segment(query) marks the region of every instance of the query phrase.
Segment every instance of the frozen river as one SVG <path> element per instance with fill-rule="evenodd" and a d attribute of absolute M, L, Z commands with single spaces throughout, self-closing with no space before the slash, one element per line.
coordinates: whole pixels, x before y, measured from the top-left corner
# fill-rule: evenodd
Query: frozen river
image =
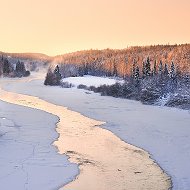
<path fill-rule="evenodd" d="M 5 89 L 19 93 L 29 94 L 27 95 L 37 96 L 54 104 L 66 106 L 70 109 L 81 113 L 89 117 L 97 120 L 106 121 L 106 123 L 103 127 L 111 131 L 125 141 L 144 149 L 150 152 L 152 156 L 159 164 L 172 178 L 174 190 L 189 190 L 190 186 L 190 165 L 188 164 L 190 157 L 190 115 L 188 111 L 173 108 L 159 107 L 143 105 L 139 102 L 109 97 L 103 97 L 97 94 L 87 92 L 83 90 L 74 89 L 64 89 L 57 87 L 49 87 L 43 86 L 43 81 L 41 80 L 30 81 L 30 84 L 23 82 L 16 85 L 10 83 L 6 85 Z"/>

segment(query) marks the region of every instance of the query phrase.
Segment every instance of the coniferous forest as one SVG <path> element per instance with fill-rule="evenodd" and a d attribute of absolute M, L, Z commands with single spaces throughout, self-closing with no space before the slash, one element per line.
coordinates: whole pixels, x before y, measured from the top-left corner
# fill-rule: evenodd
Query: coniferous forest
<path fill-rule="evenodd" d="M 126 78 L 130 76 L 133 63 L 134 63 L 134 60 L 142 72 L 143 66 L 143 62 L 146 62 L 147 57 L 149 57 L 151 71 L 153 69 L 155 61 L 156 61 L 158 65 L 161 60 L 164 66 L 166 63 L 169 69 L 173 61 L 180 72 L 185 73 L 190 73 L 190 44 L 185 44 L 183 45 L 162 45 L 139 47 L 131 47 L 126 49 L 120 50 L 115 49 L 95 50 L 91 50 L 81 51 L 53 57 L 53 62 L 62 66 L 61 70 L 66 70 L 67 72 L 63 72 L 63 76 L 81 74 L 79 75 L 88 74 L 100 76 L 117 76 L 122 78 Z"/>
<path fill-rule="evenodd" d="M 55 57 L 54 63 L 59 64 L 55 69 L 49 69 L 45 82 L 46 85 L 61 85 L 64 87 L 72 87 L 72 84 L 62 84 L 60 79 L 65 77 L 76 76 L 91 75 L 107 77 L 116 77 L 124 80 L 124 83 L 117 83 L 111 86 L 103 85 L 99 87 L 79 85 L 78 88 L 82 88 L 100 93 L 102 95 L 139 100 L 146 104 L 154 104 L 178 107 L 188 109 L 190 108 L 190 45 L 175 45 L 139 47 L 134 47 L 123 50 L 96 50 L 82 51 Z M 56 74 L 57 68 L 59 68 L 59 74 Z M 59 80 L 60 82 L 54 82 Z"/>
<path fill-rule="evenodd" d="M 2 56 L 0 60 L 0 76 L 7 77 L 26 77 L 30 75 L 30 71 L 26 70 L 24 62 L 22 62 L 19 60 L 17 60 L 16 64 L 11 63 L 8 59 L 9 58 L 5 57 Z"/>

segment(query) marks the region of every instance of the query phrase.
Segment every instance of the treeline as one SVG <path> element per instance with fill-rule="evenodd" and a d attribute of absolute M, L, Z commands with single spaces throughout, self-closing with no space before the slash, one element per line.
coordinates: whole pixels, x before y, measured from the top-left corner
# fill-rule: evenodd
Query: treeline
<path fill-rule="evenodd" d="M 140 66 L 134 61 L 131 74 L 129 78 L 122 84 L 118 83 L 111 85 L 102 85 L 98 87 L 91 86 L 89 87 L 83 85 L 79 85 L 78 88 L 81 88 L 99 93 L 104 96 L 109 96 L 125 98 L 129 99 L 138 100 L 146 104 L 153 104 L 164 105 L 183 108 L 184 109 L 190 109 L 190 76 L 186 74 L 183 74 L 177 70 L 176 66 L 173 61 L 168 69 L 168 64 L 163 64 L 161 60 L 159 64 L 155 62 L 153 67 L 151 70 L 150 63 L 150 58 L 148 57 L 146 61 L 141 64 L 142 70 L 139 69 Z"/>
<path fill-rule="evenodd" d="M 60 71 L 63 77 L 74 76 L 89 74 L 97 76 L 117 76 L 125 79 L 129 77 L 131 73 L 132 66 L 134 61 L 134 59 L 139 66 L 139 69 L 142 70 L 142 63 L 146 61 L 148 56 L 150 60 L 151 69 L 153 69 L 155 60 L 158 64 L 161 60 L 163 64 L 167 64 L 169 68 L 172 62 L 174 62 L 179 71 L 184 74 L 190 73 L 190 44 L 184 44 L 182 45 L 160 45 L 140 47 L 131 47 L 126 49 L 118 50 L 114 49 L 96 50 L 90 50 L 80 51 L 76 52 L 52 57 L 44 54 L 34 53 L 6 53 L 0 52 L 4 57 L 10 57 L 16 60 L 21 60 L 29 70 L 37 70 L 39 66 L 47 68 L 50 63 L 60 66 Z"/>
<path fill-rule="evenodd" d="M 0 52 L 0 57 L 4 56 L 2 57 L 9 59 L 7 60 L 15 66 L 19 59 L 19 61 L 24 63 L 26 70 L 33 71 L 37 71 L 49 69 L 48 68 L 53 59 L 53 57 L 48 56 L 44 54 L 38 53 L 10 53 Z"/>
<path fill-rule="evenodd" d="M 173 61 L 169 66 L 165 63 L 164 65 L 161 60 L 158 64 L 155 60 L 153 68 L 151 68 L 150 64 L 150 59 L 148 56 L 146 60 L 141 64 L 143 65 L 138 65 L 134 59 L 133 63 L 130 76 L 125 79 L 123 83 L 118 83 L 111 85 L 102 85 L 98 87 L 91 86 L 79 85 L 78 88 L 93 91 L 96 93 L 99 93 L 104 96 L 110 96 L 138 100 L 146 104 L 154 104 L 171 106 L 178 107 L 185 109 L 190 109 L 190 77 L 188 74 L 184 74 L 179 71 L 177 66 Z M 59 85 L 63 87 L 68 88 L 72 87 L 72 84 L 61 82 L 62 77 L 59 66 L 57 65 L 54 70 L 50 69 L 47 74 L 44 84 L 47 85 Z M 143 69 L 138 69 L 141 67 Z"/>
<path fill-rule="evenodd" d="M 16 65 L 11 63 L 8 59 L 9 58 L 5 57 L 2 56 L 0 60 L 0 76 L 7 77 L 26 77 L 30 75 L 30 71 L 27 71 L 23 62 L 17 61 Z"/>
<path fill-rule="evenodd" d="M 144 103 L 151 104 L 155 104 L 179 107 L 187 109 L 190 109 L 190 45 L 186 45 L 160 46 L 139 47 L 135 47 L 124 50 L 93 50 L 78 52 L 61 56 L 57 56 L 53 63 L 59 63 L 59 66 L 56 66 L 55 70 L 49 70 L 47 75 L 45 85 L 59 85 L 67 87 L 71 87 L 71 84 L 61 84 L 61 78 L 73 76 L 82 76 L 86 74 L 98 76 L 118 77 L 123 78 L 125 82 L 123 84 L 117 83 L 111 86 L 103 85 L 97 88 L 93 86 L 88 87 L 81 85 L 78 87 L 100 93 L 102 95 L 125 98 L 139 100 Z"/>
<path fill-rule="evenodd" d="M 136 64 L 139 65 L 139 70 L 143 70 L 143 61 L 144 63 L 149 56 L 150 68 L 153 69 L 155 60 L 158 64 L 161 60 L 164 66 L 165 63 L 169 67 L 171 67 L 171 63 L 174 62 L 180 73 L 186 74 L 190 73 L 190 44 L 185 44 L 183 45 L 160 45 L 154 46 L 136 47 L 132 47 L 127 49 L 119 50 L 106 49 L 104 50 L 93 50 L 81 51 L 73 53 L 58 56 L 54 57 L 54 61 L 53 62 L 60 65 L 60 70 L 63 76 L 72 76 L 88 74 L 92 75 L 101 76 L 117 76 L 123 78 L 128 78 L 131 74 L 132 67 L 135 59 Z"/>

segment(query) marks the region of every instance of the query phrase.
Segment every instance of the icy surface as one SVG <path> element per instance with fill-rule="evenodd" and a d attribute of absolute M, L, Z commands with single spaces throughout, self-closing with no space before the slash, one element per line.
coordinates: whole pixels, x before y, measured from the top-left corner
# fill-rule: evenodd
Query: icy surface
<path fill-rule="evenodd" d="M 189 162 L 190 156 L 190 112 L 173 108 L 142 105 L 141 103 L 124 99 L 118 99 L 110 97 L 103 97 L 98 94 L 90 93 L 87 91 L 75 89 L 65 89 L 58 87 L 52 87 L 44 86 L 42 79 L 28 83 L 8 84 L 5 89 L 21 93 L 37 96 L 56 104 L 62 105 L 95 119 L 108 122 L 103 127 L 112 131 L 122 139 L 129 143 L 142 148 L 150 152 L 152 156 L 168 174 L 172 176 L 174 190 L 189 190 L 190 184 L 190 166 Z"/>
<path fill-rule="evenodd" d="M 46 190 L 57 189 L 72 180 L 78 172 L 77 165 L 72 164 L 68 161 L 66 156 L 58 154 L 56 149 L 51 143 L 59 136 L 55 131 L 55 124 L 58 120 L 58 118 L 54 116 L 44 112 L 10 104 L 0 101 L 0 190 L 9 190 L 13 189 L 18 190 Z"/>
<path fill-rule="evenodd" d="M 106 84 L 107 85 L 111 85 L 116 83 L 117 82 L 123 82 L 120 80 L 121 81 L 111 78 L 101 77 L 86 75 L 83 77 L 73 77 L 65 78 L 61 81 L 66 82 L 72 83 L 75 87 L 76 87 L 81 84 L 85 85 L 89 87 L 89 86 L 93 86 L 98 87 L 98 86 Z"/>

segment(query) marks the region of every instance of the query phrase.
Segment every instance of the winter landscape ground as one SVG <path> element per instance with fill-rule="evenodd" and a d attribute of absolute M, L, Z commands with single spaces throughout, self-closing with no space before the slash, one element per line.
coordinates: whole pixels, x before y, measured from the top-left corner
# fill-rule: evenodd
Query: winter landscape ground
<path fill-rule="evenodd" d="M 154 106 L 142 105 L 140 102 L 123 99 L 117 99 L 110 97 L 103 97 L 88 91 L 72 88 L 66 89 L 58 87 L 52 87 L 44 86 L 40 74 L 33 74 L 29 79 L 4 79 L 0 81 L 3 88 L 8 91 L 35 96 L 53 104 L 67 107 L 71 110 L 76 111 L 90 118 L 106 122 L 101 127 L 113 132 L 117 136 L 126 142 L 141 148 L 149 152 L 151 156 L 171 178 L 174 190 L 188 190 L 190 186 L 189 172 L 190 170 L 188 163 L 190 156 L 189 142 L 190 129 L 189 131 L 190 114 L 188 111 L 172 108 Z M 1 115 L 1 121 L 5 131 L 1 138 L 6 138 L 6 135 L 14 134 L 8 126 L 20 125 L 24 119 L 28 118 L 23 117 L 21 121 L 18 121 L 19 117 L 13 116 L 10 114 Z M 65 182 L 69 182 L 78 172 L 76 165 L 71 165 L 62 154 L 65 166 L 71 173 L 64 174 L 65 178 Z M 81 80 L 76 78 L 77 83 L 85 83 L 85 79 Z M 53 122 L 57 122 L 54 116 L 50 123 L 53 128 Z M 55 155 L 56 151 L 53 147 L 55 156 L 54 159 L 58 159 L 60 155 Z M 9 175 L 5 177 L 7 181 L 13 175 Z M 14 106 L 10 105 L 7 108 L 14 110 Z M 141 174 L 142 171 L 137 171 L 136 176 Z M 19 108 L 24 110 L 25 114 L 27 114 L 26 108 Z M 6 163 L 6 155 L 2 160 Z M 59 181 L 55 180 L 58 188 L 59 184 Z M 15 168 L 15 162 L 11 160 Z M 106 82 L 113 82 L 108 79 Z M 61 184 L 64 185 L 64 178 Z M 74 189 L 81 189 L 74 186 Z M 11 143 L 7 143 L 11 148 Z M 42 142 L 49 145 L 48 142 Z M 37 165 L 41 164 L 36 161 Z M 14 126 L 12 130 L 16 130 Z M 25 163 L 30 163 L 30 160 Z M 120 189 L 125 189 L 126 186 L 122 188 Z M 19 158 L 22 160 L 26 158 Z M 60 157 L 59 162 L 62 161 Z M 73 84 L 73 79 L 71 79 Z"/>

